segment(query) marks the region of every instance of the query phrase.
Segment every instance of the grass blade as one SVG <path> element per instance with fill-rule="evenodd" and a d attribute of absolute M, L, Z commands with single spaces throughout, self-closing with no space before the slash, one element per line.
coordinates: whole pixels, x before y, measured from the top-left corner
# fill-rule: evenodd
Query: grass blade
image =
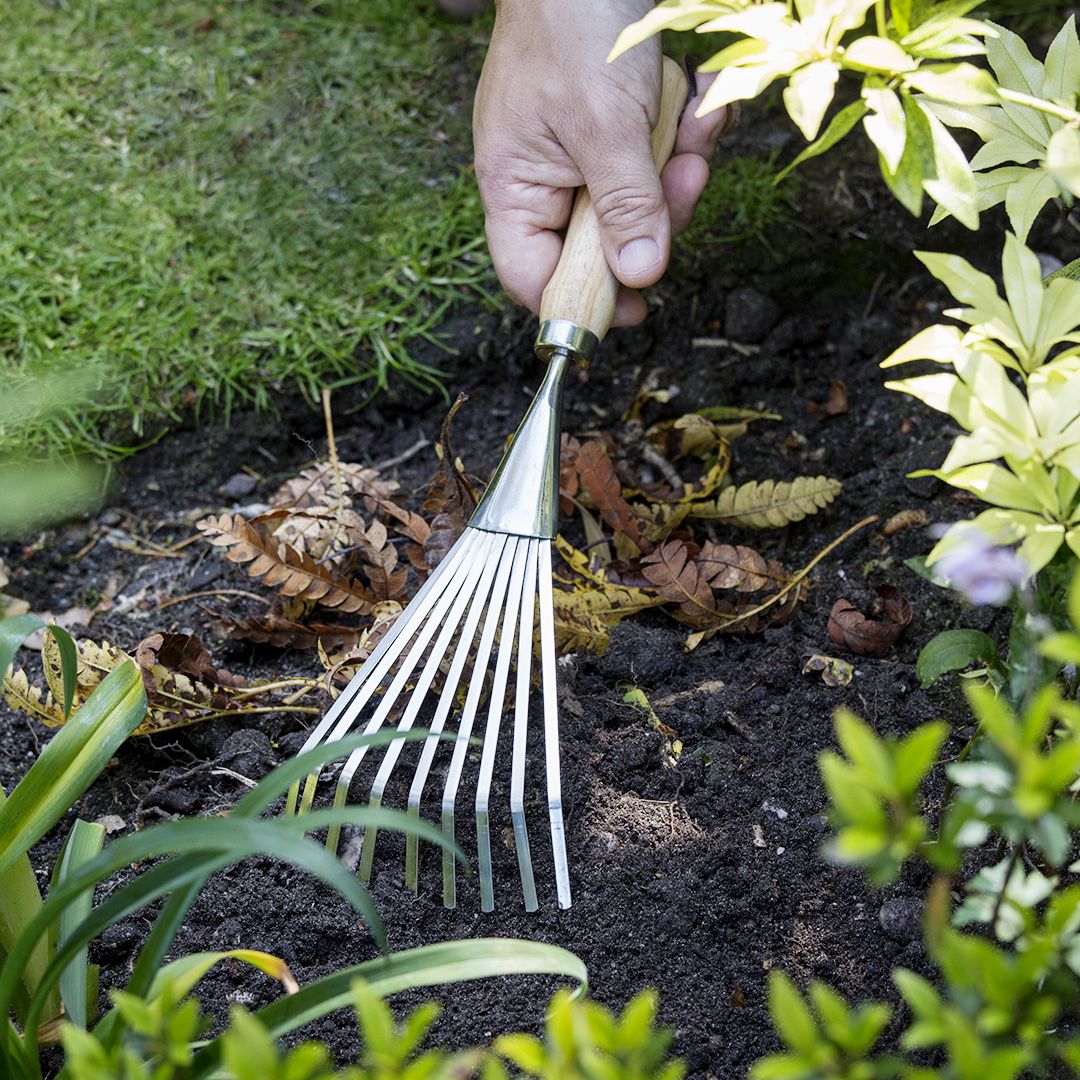
<path fill-rule="evenodd" d="M 42 900 L 29 858 L 23 854 L 0 874 L 0 949 L 0 964 L 4 961 L 27 924 L 41 908 Z M 47 941 L 42 940 L 25 963 L 13 1002 L 15 1014 L 23 1021 L 29 1004 L 30 993 L 44 973 L 48 960 Z M 6 796 L 0 788 L 0 808 L 4 804 Z"/>
<path fill-rule="evenodd" d="M 25 639 L 46 625 L 41 619 L 31 613 L 0 620 L 0 679 L 4 676 Z"/>
<path fill-rule="evenodd" d="M 100 773 L 119 746 L 143 719 L 146 709 L 146 699 L 138 669 L 129 660 L 110 673 L 75 715 L 46 746 L 36 761 L 0 809 L 0 874 L 44 835 L 81 796 Z"/>

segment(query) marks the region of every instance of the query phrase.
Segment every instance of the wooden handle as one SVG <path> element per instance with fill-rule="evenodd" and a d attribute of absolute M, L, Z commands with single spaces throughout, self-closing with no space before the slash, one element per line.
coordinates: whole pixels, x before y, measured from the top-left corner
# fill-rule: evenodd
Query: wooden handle
<path fill-rule="evenodd" d="M 619 283 L 608 265 L 601 243 L 599 225 L 588 191 L 583 186 L 576 196 L 559 263 L 542 296 L 540 320 L 567 320 L 589 329 L 599 340 L 604 337 L 613 320 Z M 675 143 L 679 118 L 686 102 L 687 84 L 685 76 L 677 63 L 666 56 L 663 61 L 662 88 L 659 117 L 652 136 L 653 155 L 658 170 L 668 161 Z"/>

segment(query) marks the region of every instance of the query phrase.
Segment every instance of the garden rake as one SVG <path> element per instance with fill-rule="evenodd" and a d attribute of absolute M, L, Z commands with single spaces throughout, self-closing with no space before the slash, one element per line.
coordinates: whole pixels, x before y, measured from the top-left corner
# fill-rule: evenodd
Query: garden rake
<path fill-rule="evenodd" d="M 475 802 L 481 908 L 487 913 L 494 905 L 489 808 L 495 762 L 511 670 L 515 669 L 510 794 L 510 816 L 526 911 L 538 908 L 525 811 L 525 777 L 535 624 L 538 612 L 541 690 L 548 811 L 558 905 L 568 909 L 571 897 L 562 808 L 550 543 L 557 531 L 562 380 L 571 362 L 587 363 L 613 320 L 618 287 L 600 245 L 598 221 L 584 188 L 577 195 L 560 262 L 543 295 L 535 353 L 549 363 L 544 380 L 463 533 L 385 635 L 307 739 L 300 753 L 342 738 L 363 723 L 364 734 L 377 732 L 400 701 L 404 706 L 396 731 L 409 732 L 429 696 L 435 701 L 407 799 L 407 813 L 418 819 L 425 786 L 452 715 L 457 725 L 443 788 L 441 819 L 443 836 L 453 845 L 457 799 L 492 656 L 495 664 L 488 694 Z M 660 118 L 652 137 L 658 167 L 670 156 L 688 84 L 677 64 L 665 58 Z M 406 740 L 390 742 L 370 789 L 369 805 L 380 806 Z M 343 806 L 368 746 L 353 751 L 338 776 L 333 805 Z M 443 849 L 443 900 L 448 908 L 456 905 L 456 868 L 452 850 Z M 359 876 L 370 880 L 378 827 L 369 824 L 361 842 Z M 312 804 L 319 775 L 309 775 L 301 798 L 294 784 L 286 812 L 305 812 Z M 418 838 L 406 835 L 406 883 L 415 893 L 418 888 Z M 332 851 L 338 847 L 339 830 L 332 827 L 326 842 Z M 462 703 L 458 690 L 471 659 Z M 441 670 L 444 677 L 437 695 L 431 689 Z"/>

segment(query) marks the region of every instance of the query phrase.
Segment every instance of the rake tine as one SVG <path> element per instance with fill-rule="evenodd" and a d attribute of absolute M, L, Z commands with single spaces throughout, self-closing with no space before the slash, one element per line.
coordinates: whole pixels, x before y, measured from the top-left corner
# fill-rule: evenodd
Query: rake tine
<path fill-rule="evenodd" d="M 438 589 L 444 578 L 453 579 L 459 572 L 472 547 L 473 537 L 466 543 L 459 544 L 433 572 L 418 592 L 409 606 L 387 631 L 373 652 L 308 737 L 299 753 L 303 753 L 324 742 L 337 741 L 346 734 L 419 625 L 431 609 L 441 604 L 445 597 Z M 310 809 L 319 775 L 317 771 L 306 778 L 300 813 Z M 297 782 L 290 790 L 286 813 L 295 812 L 299 787 Z"/>
<path fill-rule="evenodd" d="M 537 582 L 537 551 L 540 541 L 530 537 L 528 545 L 518 638 L 517 676 L 512 759 L 510 808 L 526 912 L 535 912 L 538 908 L 524 809 L 524 776 L 525 772 L 535 606 Z"/>
<path fill-rule="evenodd" d="M 455 577 L 454 584 L 448 592 L 452 601 L 449 612 L 437 607 L 433 610 L 431 619 L 422 627 L 387 692 L 365 728 L 365 733 L 377 732 L 392 709 L 435 633 L 439 632 L 434 646 L 429 650 L 420 675 L 410 693 L 407 707 L 398 727 L 399 731 L 408 731 L 423 702 L 456 631 L 483 568 L 483 559 L 472 559 Z M 334 807 L 345 806 L 353 777 L 365 757 L 368 747 L 362 745 L 350 755 L 338 778 L 335 791 Z M 370 876 L 371 856 L 362 849 L 360 876 L 366 882 Z M 396 753 L 400 753 L 402 744 L 398 741 Z M 396 745 L 391 743 L 388 752 Z"/>
<path fill-rule="evenodd" d="M 525 538 L 514 538 L 513 560 L 499 646 L 489 704 L 475 803 L 478 853 L 478 870 L 482 911 L 491 912 L 494 907 L 489 821 L 489 801 L 495 756 L 497 751 L 501 719 L 513 650 L 529 545 Z"/>
<path fill-rule="evenodd" d="M 452 846 L 455 840 L 455 802 L 484 680 L 473 675 L 460 719 L 451 762 L 446 776 L 442 801 L 442 828 L 444 836 Z M 498 571 L 477 650 L 473 671 L 486 670 L 499 622 L 516 545 L 508 539 L 500 554 Z M 418 816 L 423 789 L 438 742 L 430 738 L 425 744 L 409 799 L 409 813 Z M 451 849 L 443 848 L 443 877 L 444 907 L 456 907 L 456 863 Z M 407 837 L 407 881 L 417 890 L 418 837 L 410 833 Z"/>
<path fill-rule="evenodd" d="M 477 584 L 475 575 L 470 575 L 445 623 L 398 726 L 399 733 L 410 730 L 426 695 L 458 628 L 466 604 L 468 609 L 429 730 L 433 737 L 425 740 L 425 746 L 436 744 L 455 699 L 462 672 L 468 659 L 477 624 L 484 607 L 505 538 L 491 533 L 477 552 L 478 569 L 482 570 Z M 399 740 L 389 745 L 370 791 L 369 806 L 380 807 L 386 786 L 404 747 L 404 742 Z M 367 826 L 362 844 L 359 874 L 361 880 L 367 882 L 370 878 L 378 827 L 372 824 Z M 347 764 L 340 781 L 347 786 L 352 776 Z"/>
<path fill-rule="evenodd" d="M 550 545 L 543 542 L 540 546 L 539 582 L 540 635 L 542 668 L 541 673 L 548 803 L 558 900 L 560 908 L 569 908 L 571 904 L 570 886 L 562 807 L 558 710 L 556 687 L 555 649 L 551 555 Z"/>

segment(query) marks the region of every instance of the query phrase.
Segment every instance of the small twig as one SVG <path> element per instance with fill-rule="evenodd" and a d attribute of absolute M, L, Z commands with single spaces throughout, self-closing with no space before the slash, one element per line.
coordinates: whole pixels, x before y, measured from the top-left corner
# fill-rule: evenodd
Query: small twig
<path fill-rule="evenodd" d="M 373 467 L 381 472 L 407 461 L 432 444 L 429 439 L 420 436 L 415 443 L 399 454 L 376 463 Z"/>
<path fill-rule="evenodd" d="M 244 596 L 261 602 L 265 604 L 269 602 L 267 597 L 245 590 L 233 588 L 222 588 L 197 591 L 158 602 L 158 610 L 163 609 L 170 606 L 188 601 L 205 597 L 228 595 Z"/>
<path fill-rule="evenodd" d="M 211 775 L 222 775 L 227 776 L 237 781 L 250 788 L 257 787 L 257 782 L 224 766 L 220 766 L 211 770 Z"/>
<path fill-rule="evenodd" d="M 1013 846 L 1004 874 L 1001 888 L 995 900 L 989 923 L 990 932 L 996 936 L 996 926 L 1001 909 L 1004 902 L 1010 878 L 1023 850 L 1024 844 L 1018 844 Z"/>
<path fill-rule="evenodd" d="M 328 388 L 322 388 L 322 401 L 328 445 L 328 454 L 336 488 L 338 493 L 339 507 L 343 498 L 343 488 L 340 471 L 340 466 L 335 439 L 330 401 L 330 392 Z"/>
<path fill-rule="evenodd" d="M 692 339 L 691 348 L 729 348 L 745 357 L 758 354 L 761 350 L 760 345 L 741 343 L 722 337 L 701 337 Z"/>

